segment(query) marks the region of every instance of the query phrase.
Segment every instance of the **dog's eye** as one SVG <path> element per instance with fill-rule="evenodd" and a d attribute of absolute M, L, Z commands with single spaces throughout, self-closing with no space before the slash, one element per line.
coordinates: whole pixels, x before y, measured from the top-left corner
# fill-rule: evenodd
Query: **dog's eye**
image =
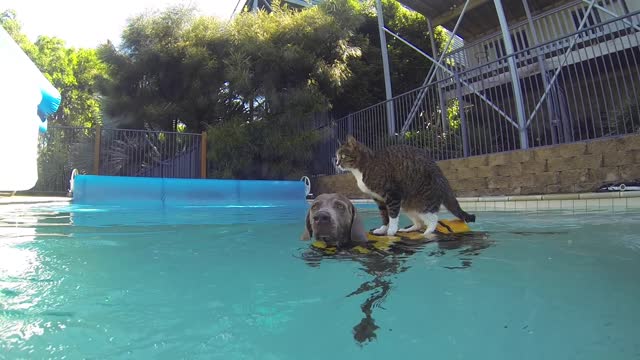
<path fill-rule="evenodd" d="M 318 205 L 320 204 L 316 203 L 312 205 L 311 209 L 315 210 L 320 206 Z"/>
<path fill-rule="evenodd" d="M 341 203 L 337 203 L 336 206 L 336 208 L 340 210 L 344 210 L 345 208 L 345 206 Z"/>

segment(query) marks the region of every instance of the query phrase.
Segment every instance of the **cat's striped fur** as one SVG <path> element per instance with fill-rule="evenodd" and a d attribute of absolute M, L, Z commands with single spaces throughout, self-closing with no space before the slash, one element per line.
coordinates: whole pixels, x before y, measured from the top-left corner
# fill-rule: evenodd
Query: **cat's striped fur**
<path fill-rule="evenodd" d="M 338 148 L 336 164 L 340 168 L 351 172 L 356 179 L 359 189 L 373 198 L 378 205 L 384 224 L 373 232 L 376 234 L 394 235 L 398 231 L 414 231 L 426 228 L 424 235 L 430 237 L 436 228 L 440 206 L 444 205 L 453 215 L 466 222 L 475 222 L 475 216 L 462 210 L 448 181 L 436 163 L 425 150 L 405 145 L 394 145 L 375 152 L 349 135 L 346 143 Z M 413 222 L 413 226 L 406 229 L 398 229 L 398 219 L 401 208 Z"/>

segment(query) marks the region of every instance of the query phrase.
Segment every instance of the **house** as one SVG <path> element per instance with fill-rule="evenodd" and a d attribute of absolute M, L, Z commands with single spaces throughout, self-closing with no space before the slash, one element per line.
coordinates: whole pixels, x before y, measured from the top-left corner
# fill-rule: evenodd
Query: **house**
<path fill-rule="evenodd" d="M 438 159 L 475 155 L 638 132 L 640 127 L 640 0 L 561 0 L 453 0 L 398 0 L 405 6 L 424 15 L 434 27 L 440 25 L 462 39 L 463 45 L 444 55 L 436 70 L 425 79 L 425 86 L 336 121 L 337 127 L 353 129 L 371 139 L 378 139 L 383 136 L 403 135 L 404 140 L 430 149 Z M 397 129 L 395 134 L 370 134 L 370 129 Z M 388 35 L 397 36 L 392 31 L 385 29 Z M 385 122 L 394 122 L 394 126 L 384 126 Z"/>
<path fill-rule="evenodd" d="M 564 142 L 611 135 L 620 131 L 616 118 L 624 115 L 626 111 L 637 111 L 640 73 L 638 67 L 640 19 L 640 0 L 596 0 L 587 17 L 590 1 L 570 1 L 558 2 L 530 0 L 508 2 L 505 8 L 509 24 L 509 33 L 515 55 L 517 73 L 522 88 L 524 113 L 531 121 L 529 130 L 531 146 Z M 466 81 L 471 86 L 463 86 L 462 95 L 466 103 L 481 109 L 487 114 L 486 105 L 479 107 L 472 90 L 485 93 L 490 100 L 504 110 L 516 107 L 512 90 L 508 85 L 512 83 L 505 44 L 496 16 L 489 16 L 495 9 L 493 2 L 487 1 L 466 13 L 459 28 L 465 43 L 464 47 L 447 54 L 446 59 L 462 81 Z M 455 98 L 455 84 L 441 82 L 447 99 Z M 542 106 L 538 105 L 546 87 L 550 88 Z M 549 84 L 557 71 L 557 80 Z M 489 116 L 495 116 L 497 112 L 493 108 Z M 474 22 L 478 17 L 486 20 Z M 468 108 L 471 117 L 475 113 Z"/>

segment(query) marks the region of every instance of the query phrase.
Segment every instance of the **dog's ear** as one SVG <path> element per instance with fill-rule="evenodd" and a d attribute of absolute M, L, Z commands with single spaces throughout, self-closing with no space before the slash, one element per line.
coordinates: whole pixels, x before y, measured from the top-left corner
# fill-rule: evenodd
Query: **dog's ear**
<path fill-rule="evenodd" d="M 357 212 L 355 206 L 351 202 L 351 211 L 352 215 L 351 222 L 351 230 L 350 232 L 351 242 L 367 242 L 367 237 L 366 232 L 362 220 Z"/>
<path fill-rule="evenodd" d="M 310 217 L 310 210 L 311 212 L 310 208 L 307 212 L 305 222 L 305 229 L 301 237 L 301 240 L 310 240 L 313 235 L 313 231 L 311 226 Z"/>

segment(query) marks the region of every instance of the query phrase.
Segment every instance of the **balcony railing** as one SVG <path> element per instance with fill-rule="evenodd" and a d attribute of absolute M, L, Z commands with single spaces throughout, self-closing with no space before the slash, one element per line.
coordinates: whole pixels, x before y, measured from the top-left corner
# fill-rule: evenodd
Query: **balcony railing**
<path fill-rule="evenodd" d="M 396 143 L 406 143 L 429 150 L 435 159 L 442 160 L 520 149 L 525 135 L 530 147 L 558 144 L 640 132 L 640 32 L 637 28 L 640 10 L 624 16 L 610 19 L 535 46 L 519 50 L 512 55 L 518 67 L 519 82 L 523 94 L 524 134 L 520 131 L 510 74 L 507 70 L 508 55 L 498 58 L 471 69 L 456 72 L 435 82 L 343 117 L 320 129 L 325 140 L 317 150 L 317 174 L 336 174 L 333 160 L 338 142 L 350 134 L 375 149 Z M 392 135 L 388 130 L 390 121 L 398 132 Z"/>
<path fill-rule="evenodd" d="M 510 27 L 511 37 L 515 52 L 522 51 L 534 46 L 553 41 L 576 32 L 582 19 L 589 5 L 581 1 L 576 1 L 532 17 L 533 27 L 535 31 L 535 36 L 527 20 L 516 23 Z M 446 55 L 447 63 L 459 71 L 477 67 L 494 61 L 504 57 L 506 53 L 501 31 L 496 32 L 467 43 L 461 48 L 455 50 Z M 591 28 L 590 33 L 585 33 L 582 42 L 608 34 L 609 28 L 595 26 L 616 18 L 613 15 L 594 7 L 585 25 L 586 28 Z M 597 2 L 598 5 L 621 17 L 630 15 L 626 0 L 602 0 Z M 640 16 L 628 17 L 629 24 L 640 25 Z M 533 41 L 537 38 L 537 42 Z"/>

